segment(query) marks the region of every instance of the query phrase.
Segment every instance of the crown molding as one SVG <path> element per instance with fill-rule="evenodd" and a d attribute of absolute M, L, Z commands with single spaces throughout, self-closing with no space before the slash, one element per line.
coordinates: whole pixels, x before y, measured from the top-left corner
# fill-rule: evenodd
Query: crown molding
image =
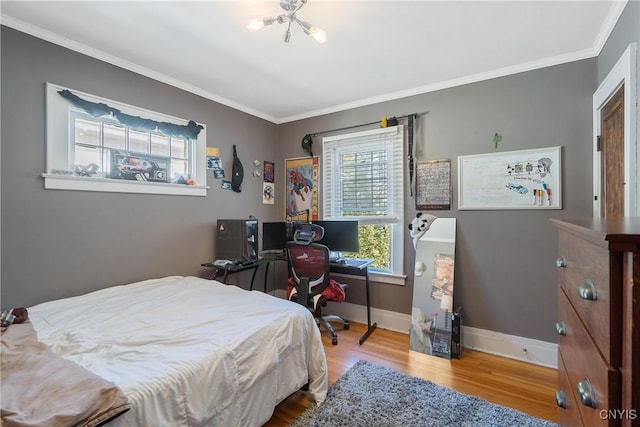
<path fill-rule="evenodd" d="M 614 1 L 614 3 L 607 16 L 594 43 L 593 48 L 596 56 L 600 54 L 608 38 L 613 30 L 624 10 L 629 0 Z"/>
<path fill-rule="evenodd" d="M 285 123 L 338 112 L 346 110 L 399 99 L 478 82 L 548 67 L 590 58 L 597 56 L 595 49 L 591 48 L 569 54 L 555 56 L 539 60 L 498 69 L 433 84 L 418 87 L 403 91 L 392 93 L 326 108 L 280 119 L 278 123 Z"/>
<path fill-rule="evenodd" d="M 277 123 L 277 118 L 253 109 L 179 80 L 115 56 L 45 30 L 35 26 L 5 15 L 0 15 L 0 23 L 6 26 L 71 50 L 133 72 L 191 93 L 268 121 Z"/>
<path fill-rule="evenodd" d="M 2 24 L 41 39 L 164 83 L 270 122 L 276 124 L 281 124 L 390 101 L 492 79 L 575 61 L 595 57 L 599 54 L 627 4 L 629 0 L 621 0 L 614 3 L 601 28 L 592 47 L 580 51 L 498 69 L 446 81 L 346 103 L 285 117 L 276 117 L 251 108 L 179 80 L 69 39 L 24 22 L 5 15 L 0 15 L 0 20 Z"/>

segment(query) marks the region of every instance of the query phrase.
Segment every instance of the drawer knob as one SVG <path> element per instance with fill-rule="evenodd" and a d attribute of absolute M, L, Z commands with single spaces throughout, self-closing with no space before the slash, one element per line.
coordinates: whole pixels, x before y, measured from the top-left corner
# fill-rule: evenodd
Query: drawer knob
<path fill-rule="evenodd" d="M 589 379 L 585 377 L 585 379 L 577 383 L 577 390 L 580 396 L 581 401 L 583 405 L 591 407 L 596 409 L 595 397 L 593 387 Z"/>
<path fill-rule="evenodd" d="M 562 256 L 556 259 L 556 266 L 559 268 L 566 268 L 568 265 L 566 259 Z"/>
<path fill-rule="evenodd" d="M 565 336 L 566 334 L 566 330 L 563 322 L 561 321 L 560 321 L 556 323 L 556 330 L 558 335 Z"/>
<path fill-rule="evenodd" d="M 597 299 L 596 288 L 592 281 L 588 278 L 586 281 L 579 285 L 578 289 L 579 297 L 584 300 L 594 301 Z"/>
<path fill-rule="evenodd" d="M 566 403 L 565 394 L 563 390 L 557 390 L 555 393 L 556 402 L 558 407 L 562 408 L 566 408 Z"/>

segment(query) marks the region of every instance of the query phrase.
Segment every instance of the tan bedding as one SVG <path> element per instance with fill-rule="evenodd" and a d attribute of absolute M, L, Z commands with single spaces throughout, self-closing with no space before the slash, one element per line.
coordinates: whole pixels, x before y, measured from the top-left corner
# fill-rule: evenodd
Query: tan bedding
<path fill-rule="evenodd" d="M 116 385 L 92 373 L 73 362 L 64 359 L 56 355 L 44 344 L 38 341 L 32 323 L 27 323 L 10 325 L 1 334 L 1 399 L 1 411 L 2 425 L 6 427 L 19 426 L 45 426 L 49 427 L 62 426 L 97 426 L 129 410 L 130 406 L 127 398 Z"/>

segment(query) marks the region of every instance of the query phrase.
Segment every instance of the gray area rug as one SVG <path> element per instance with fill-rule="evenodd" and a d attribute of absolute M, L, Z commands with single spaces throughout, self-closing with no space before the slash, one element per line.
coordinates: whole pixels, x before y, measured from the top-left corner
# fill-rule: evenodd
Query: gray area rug
<path fill-rule="evenodd" d="M 551 427 L 555 424 L 503 406 L 497 405 L 476 397 L 460 393 L 425 380 L 413 377 L 391 369 L 360 360 L 330 387 L 325 402 L 319 407 L 314 405 L 301 414 L 290 427 L 397 427 L 420 426 L 479 426 L 530 427 Z"/>

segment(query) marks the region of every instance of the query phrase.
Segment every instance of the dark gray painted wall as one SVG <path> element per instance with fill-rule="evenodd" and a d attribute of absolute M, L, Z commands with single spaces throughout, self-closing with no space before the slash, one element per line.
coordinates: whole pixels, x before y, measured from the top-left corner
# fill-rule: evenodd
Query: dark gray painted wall
<path fill-rule="evenodd" d="M 278 126 L 149 79 L 3 27 L 1 38 L 2 154 L 1 171 L 2 219 L 1 306 L 26 306 L 54 298 L 75 295 L 106 286 L 170 274 L 203 274 L 200 263 L 213 258 L 214 218 L 254 215 L 262 221 L 281 220 L 284 207 L 279 199 L 274 206 L 260 204 L 261 182 L 246 174 L 243 194 L 222 191 L 209 176 L 210 192 L 206 198 L 53 191 L 44 191 L 40 175 L 44 170 L 44 82 L 48 81 L 149 109 L 206 123 L 209 146 L 221 146 L 228 174 L 230 170 L 230 146 L 237 143 L 247 171 L 253 159 L 276 161 L 276 188 L 282 187 L 282 166 L 284 158 L 303 156 L 299 141 L 307 133 L 374 121 L 382 117 L 429 111 L 418 122 L 416 160 L 451 158 L 455 194 L 458 155 L 493 152 L 492 137 L 496 131 L 504 136 L 499 151 L 563 145 L 563 211 L 438 211 L 436 215 L 458 218 L 456 303 L 465 306 L 465 325 L 554 342 L 553 324 L 556 320 L 556 236 L 547 219 L 591 216 L 591 95 L 629 42 L 638 40 L 638 1 L 632 1 L 626 8 L 600 57 L 375 105 Z M 405 267 L 410 276 L 406 287 L 376 284 L 372 288 L 373 306 L 407 314 L 411 306 L 414 252 L 407 232 Z M 351 286 L 348 301 L 364 305 L 363 286 Z M 405 198 L 407 221 L 415 214 L 412 198 Z M 321 153 L 320 142 L 315 142 L 315 152 Z M 252 151 L 243 155 L 245 145 Z"/>
<path fill-rule="evenodd" d="M 167 275 L 183 275 L 207 273 L 199 264 L 213 260 L 215 219 L 220 218 L 242 218 L 252 214 L 263 221 L 281 219 L 281 210 L 275 206 L 263 205 L 261 179 L 251 177 L 253 159 L 277 161 L 277 126 L 268 122 L 150 79 L 43 41 L 2 26 L 1 42 L 2 198 L 1 225 L 2 264 L 1 275 L 2 307 L 28 306 L 47 300 L 79 294 L 111 285 Z M 226 173 L 230 176 L 232 159 L 231 146 L 236 143 L 246 171 L 242 194 L 220 189 L 220 181 L 208 176 L 209 191 L 207 197 L 196 197 L 45 190 L 40 175 L 45 169 L 45 86 L 46 81 L 151 110 L 207 124 L 207 146 L 220 147 Z"/>
<path fill-rule="evenodd" d="M 640 0 L 630 0 L 598 58 L 576 62 L 351 110 L 283 125 L 280 130 L 281 139 L 286 146 L 285 157 L 304 155 L 299 147 L 302 136 L 309 133 L 374 121 L 384 116 L 401 116 L 410 113 L 428 111 L 420 120 L 417 136 L 416 160 L 451 159 L 453 168 L 454 206 L 457 184 L 457 156 L 495 151 L 490 140 L 496 131 L 504 137 L 498 148 L 503 151 L 562 145 L 563 149 L 563 209 L 559 211 L 511 211 L 483 212 L 458 210 L 430 212 L 438 216 L 458 218 L 455 304 L 465 307 L 464 323 L 468 326 L 552 342 L 556 341 L 555 325 L 557 314 L 557 275 L 554 265 L 557 252 L 556 233 L 547 220 L 551 217 L 571 218 L 592 216 L 592 95 L 630 43 L 640 41 Z M 372 306 L 404 313 L 410 313 L 415 255 L 411 241 L 407 236 L 405 243 L 405 269 L 409 275 L 406 288 L 376 283 L 372 291 Z M 362 286 L 349 287 L 348 301 L 360 304 L 365 302 Z M 415 215 L 414 201 L 407 196 L 405 202 L 407 222 Z M 316 139 L 314 152 L 321 154 L 321 143 Z"/>
<path fill-rule="evenodd" d="M 464 325 L 515 335 L 555 342 L 557 275 L 555 264 L 557 248 L 555 231 L 548 221 L 552 217 L 578 217 L 591 216 L 591 180 L 592 172 L 591 139 L 592 120 L 591 101 L 596 85 L 596 59 L 590 59 L 491 80 L 287 124 L 281 126 L 280 136 L 287 149 L 283 154 L 290 157 L 301 155 L 300 140 L 304 134 L 374 121 L 385 116 L 400 116 L 413 112 L 429 112 L 418 120 L 416 160 L 452 159 L 455 208 L 449 211 L 431 211 L 437 216 L 458 218 L 455 283 L 455 304 L 464 306 Z M 506 151 L 563 145 L 563 209 L 539 211 L 457 211 L 457 156 L 495 151 L 492 138 L 496 132 L 504 137 L 497 151 Z M 410 276 L 406 287 L 381 284 L 373 286 L 372 305 L 379 308 L 410 314 L 415 254 L 407 229 L 405 245 L 405 269 Z M 415 204 L 407 192 L 405 200 L 407 222 L 415 215 Z M 363 287 L 356 284 L 349 288 L 348 302 L 364 304 L 363 294 L 352 295 L 352 290 Z M 321 143 L 319 139 L 314 142 L 314 151 L 321 155 Z"/>

